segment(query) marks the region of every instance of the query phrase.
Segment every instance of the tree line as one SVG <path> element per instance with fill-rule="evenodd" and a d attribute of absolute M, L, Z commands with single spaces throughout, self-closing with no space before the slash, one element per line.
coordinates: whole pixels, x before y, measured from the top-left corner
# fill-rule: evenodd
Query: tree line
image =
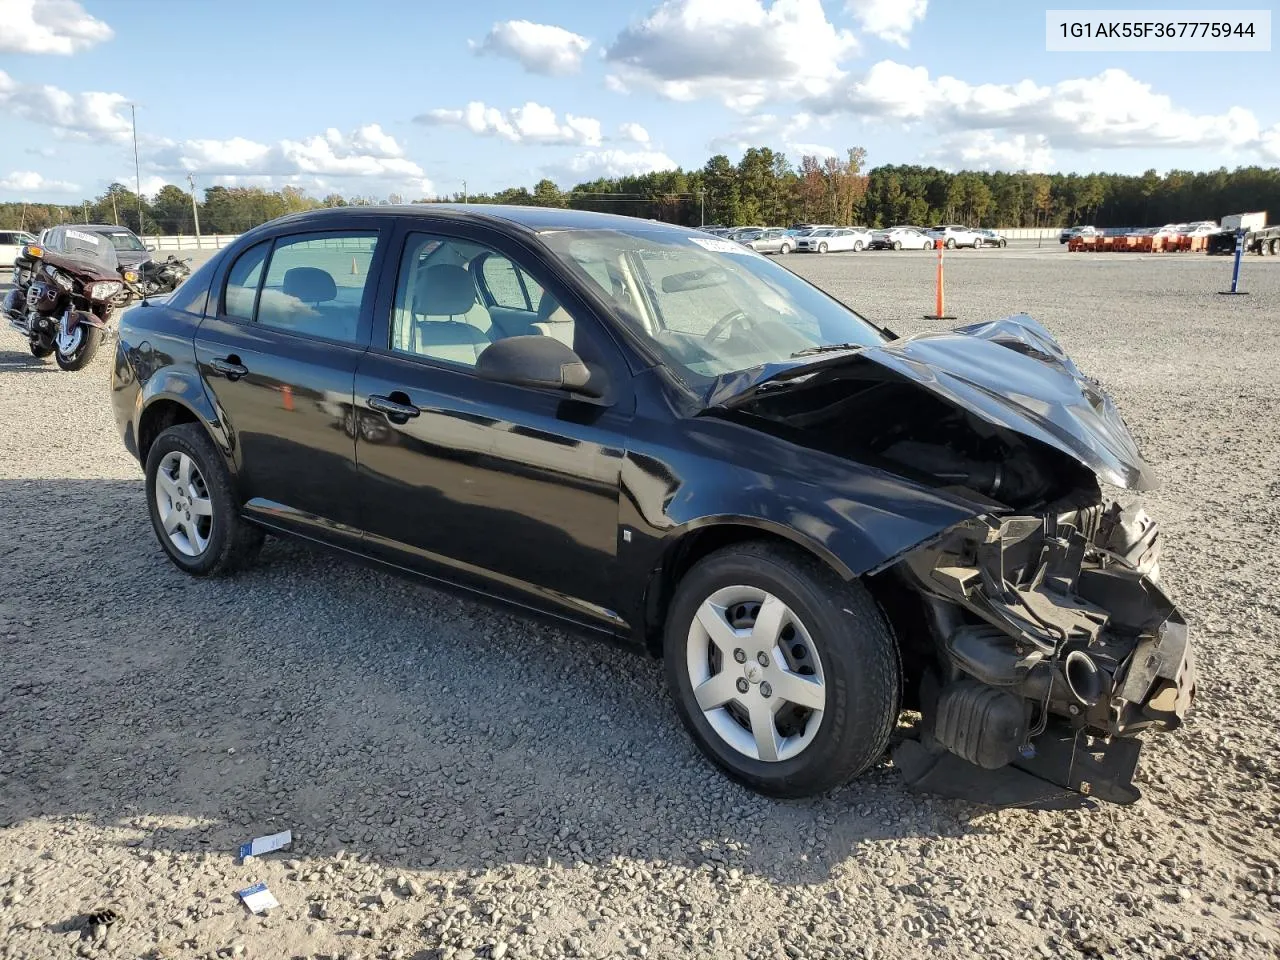
<path fill-rule="evenodd" d="M 1221 217 L 1231 213 L 1280 209 L 1280 169 L 1253 166 L 1211 171 L 1147 171 L 1141 175 L 954 171 L 916 165 L 887 165 L 865 170 L 866 151 L 854 146 L 838 157 L 806 155 L 795 165 L 783 154 L 766 147 L 748 149 L 736 164 L 723 154 L 712 156 L 701 169 L 677 169 L 631 176 L 597 178 L 565 190 L 546 178 L 532 188 L 512 187 L 490 193 L 411 199 L 413 203 L 450 202 L 521 204 L 604 211 L 687 225 L 787 225 L 800 222 L 877 226 L 947 222 L 1009 228 L 1089 223 L 1102 227 L 1144 226 Z M 192 194 L 171 184 L 146 198 L 115 182 L 100 197 L 69 205 L 0 203 L 0 228 L 36 230 L 66 222 L 120 223 L 142 234 L 194 234 L 197 214 L 202 233 L 239 233 L 284 214 L 323 207 L 406 202 L 404 196 L 313 197 L 293 186 L 274 191 L 257 188 L 209 186 L 193 210 Z"/>

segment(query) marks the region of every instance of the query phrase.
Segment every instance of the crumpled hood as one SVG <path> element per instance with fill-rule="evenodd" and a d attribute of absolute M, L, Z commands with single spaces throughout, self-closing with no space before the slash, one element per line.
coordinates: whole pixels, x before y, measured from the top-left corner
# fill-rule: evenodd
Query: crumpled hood
<path fill-rule="evenodd" d="M 708 398 L 708 406 L 737 407 L 764 390 L 782 389 L 836 368 L 873 362 L 994 424 L 1057 448 L 1091 469 L 1106 483 L 1139 491 L 1155 488 L 1156 480 L 1112 400 L 1094 381 L 1083 374 L 1044 327 L 1025 314 L 851 350 L 758 367 L 721 378 Z"/>

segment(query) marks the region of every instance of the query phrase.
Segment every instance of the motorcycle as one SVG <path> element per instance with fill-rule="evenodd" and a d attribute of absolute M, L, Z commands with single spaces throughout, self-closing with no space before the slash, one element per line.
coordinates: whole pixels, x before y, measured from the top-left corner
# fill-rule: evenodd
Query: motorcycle
<path fill-rule="evenodd" d="M 172 292 L 191 274 L 190 257 L 180 259 L 171 254 L 163 261 L 149 260 L 138 266 L 139 280 L 136 287 L 143 297 Z"/>
<path fill-rule="evenodd" d="M 12 327 L 28 338 L 31 354 L 42 359 L 53 354 L 59 367 L 70 372 L 82 369 L 91 362 L 109 331 L 114 308 L 125 305 L 130 300 L 130 286 L 139 282 L 136 270 L 120 268 L 112 245 L 99 236 L 67 228 L 58 251 L 38 243 L 24 245 L 14 263 L 13 289 L 6 295 L 0 308 Z"/>

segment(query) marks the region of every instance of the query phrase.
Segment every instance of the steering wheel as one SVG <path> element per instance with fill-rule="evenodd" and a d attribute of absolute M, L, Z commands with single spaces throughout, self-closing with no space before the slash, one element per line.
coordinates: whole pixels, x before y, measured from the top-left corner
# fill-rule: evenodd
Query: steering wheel
<path fill-rule="evenodd" d="M 704 343 L 711 343 L 719 339 L 727 331 L 731 333 L 736 325 L 749 319 L 745 312 L 740 309 L 734 309 L 715 322 L 703 337 Z"/>

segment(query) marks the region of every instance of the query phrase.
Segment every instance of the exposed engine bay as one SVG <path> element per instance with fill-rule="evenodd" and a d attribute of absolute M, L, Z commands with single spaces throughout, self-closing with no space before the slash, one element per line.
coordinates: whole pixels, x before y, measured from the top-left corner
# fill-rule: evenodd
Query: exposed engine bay
<path fill-rule="evenodd" d="M 800 444 L 946 491 L 973 505 L 974 517 L 887 562 L 868 579 L 898 633 L 909 702 L 921 711 L 920 738 L 902 743 L 893 756 L 909 783 L 932 792 L 998 805 L 1047 805 L 1082 795 L 1129 804 L 1141 795 L 1133 783 L 1142 731 L 1178 728 L 1195 695 L 1196 673 L 1185 621 L 1159 585 L 1160 534 L 1155 523 L 1138 507 L 1103 502 L 1099 478 L 1130 487 L 1149 488 L 1149 472 L 1108 397 L 1072 365 L 1052 338 L 1029 318 L 1011 319 L 922 340 L 930 363 L 926 370 L 908 341 L 871 349 L 809 375 L 757 381 L 727 406 L 738 416 Z M 1015 389 L 999 390 L 965 375 L 980 369 L 989 374 L 1009 352 L 997 347 L 1012 347 L 1010 381 L 1040 384 L 1032 367 L 1049 366 L 1041 396 Z"/>

